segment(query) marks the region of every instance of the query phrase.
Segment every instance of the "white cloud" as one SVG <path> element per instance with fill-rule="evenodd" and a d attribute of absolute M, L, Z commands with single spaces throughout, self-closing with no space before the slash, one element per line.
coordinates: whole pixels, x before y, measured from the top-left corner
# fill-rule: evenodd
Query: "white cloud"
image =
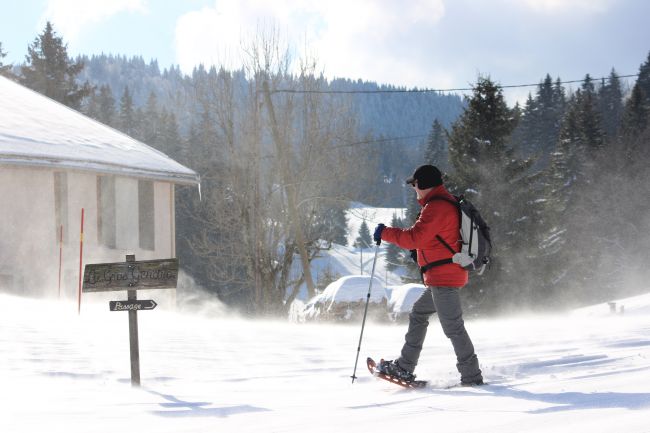
<path fill-rule="evenodd" d="M 429 26 L 433 25 L 444 16 L 444 6 L 442 1 L 381 2 L 365 0 L 350 2 L 324 2 L 322 13 L 325 24 L 322 32 L 314 43 L 315 50 L 322 59 L 329 74 L 354 78 L 358 77 L 369 78 L 396 83 L 424 84 L 418 76 L 423 72 L 420 67 L 422 59 L 419 52 L 414 53 L 409 51 L 410 45 L 421 43 L 423 41 L 409 40 L 412 36 L 407 36 L 413 27 L 418 25 Z M 396 44 L 409 44 L 401 49 L 396 49 Z"/>
<path fill-rule="evenodd" d="M 590 13 L 602 13 L 607 11 L 613 0 L 525 0 L 525 4 L 536 12 L 549 13 L 583 12 Z M 521 0 L 514 0 L 518 2 Z"/>
<path fill-rule="evenodd" d="M 188 13 L 178 19 L 176 29 L 176 61 L 186 73 L 199 64 L 217 64 L 237 68 L 241 63 L 239 56 L 242 40 L 254 33 L 259 23 L 273 23 L 285 37 L 292 42 L 298 55 L 307 46 L 324 68 L 327 76 L 357 77 L 388 82 L 424 85 L 422 71 L 418 69 L 418 56 L 405 50 L 395 49 L 396 41 L 403 43 L 414 26 L 433 26 L 444 16 L 445 10 L 443 0 L 415 0 L 407 2 L 392 0 L 350 0 L 279 0 L 275 1 L 255 0 L 220 0 L 212 7 Z M 440 71 L 439 75 L 445 83 L 452 81 Z M 431 79 L 433 71 L 427 71 L 426 76 Z"/>
<path fill-rule="evenodd" d="M 39 32 L 43 27 L 45 22 L 49 20 L 53 23 L 57 32 L 64 36 L 66 40 L 74 43 L 84 29 L 116 14 L 123 11 L 138 12 L 146 12 L 145 0 L 49 0 L 45 11 L 39 21 Z"/>

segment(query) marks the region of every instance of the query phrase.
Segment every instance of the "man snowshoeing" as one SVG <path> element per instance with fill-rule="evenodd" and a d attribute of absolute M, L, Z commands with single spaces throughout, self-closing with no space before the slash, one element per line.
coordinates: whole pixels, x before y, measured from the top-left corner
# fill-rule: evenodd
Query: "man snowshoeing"
<path fill-rule="evenodd" d="M 411 382 L 415 380 L 414 372 L 422 349 L 431 315 L 437 312 L 444 333 L 451 340 L 457 359 L 457 368 L 461 376 L 461 384 L 470 386 L 483 384 L 483 378 L 472 342 L 464 326 L 459 291 L 468 281 L 468 272 L 455 262 L 429 268 L 423 275 L 423 281 L 427 288 L 413 306 L 409 318 L 409 325 L 400 357 L 392 361 L 383 361 L 377 365 L 378 371 L 406 382 Z M 456 250 L 460 250 L 459 226 L 460 222 L 458 209 L 452 204 L 444 200 L 432 200 L 435 196 L 455 200 L 443 185 L 441 172 L 433 165 L 424 165 L 417 168 L 412 176 L 405 181 L 414 188 L 419 203 L 422 207 L 419 217 L 412 227 L 405 229 L 390 227 L 379 224 L 374 233 L 375 242 L 386 241 L 408 250 L 417 250 L 417 260 L 420 267 L 430 263 L 449 258 L 450 253 L 443 241 Z"/>

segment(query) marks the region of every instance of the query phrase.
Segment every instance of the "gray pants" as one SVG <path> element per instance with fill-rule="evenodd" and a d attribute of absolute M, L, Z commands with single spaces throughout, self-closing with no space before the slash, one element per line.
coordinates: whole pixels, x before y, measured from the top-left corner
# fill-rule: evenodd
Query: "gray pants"
<path fill-rule="evenodd" d="M 408 371 L 413 372 L 417 364 L 426 335 L 430 316 L 437 312 L 444 333 L 451 340 L 457 359 L 457 368 L 461 375 L 461 382 L 473 382 L 483 378 L 472 342 L 465 328 L 462 316 L 462 310 L 458 288 L 444 287 L 428 287 L 414 304 L 409 317 L 409 326 L 404 345 L 398 362 L 401 367 Z"/>

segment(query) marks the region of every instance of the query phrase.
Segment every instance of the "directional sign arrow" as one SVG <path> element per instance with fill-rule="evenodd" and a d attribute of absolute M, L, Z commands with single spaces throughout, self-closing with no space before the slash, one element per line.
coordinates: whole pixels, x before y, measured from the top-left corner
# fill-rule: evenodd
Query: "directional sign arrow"
<path fill-rule="evenodd" d="M 110 311 L 128 311 L 149 310 L 153 310 L 157 305 L 156 301 L 150 300 L 130 300 L 125 301 L 109 301 L 109 305 Z"/>

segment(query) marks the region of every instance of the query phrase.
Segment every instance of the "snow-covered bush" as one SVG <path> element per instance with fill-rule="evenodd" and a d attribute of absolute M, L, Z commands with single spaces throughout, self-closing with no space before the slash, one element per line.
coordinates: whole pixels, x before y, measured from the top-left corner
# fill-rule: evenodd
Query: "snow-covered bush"
<path fill-rule="evenodd" d="M 365 306 L 370 280 L 370 276 L 345 276 L 329 284 L 324 291 L 308 301 L 303 310 L 300 319 L 304 321 L 352 321 L 361 319 Z M 373 278 L 372 286 L 368 309 L 368 319 L 388 320 L 388 311 L 387 307 L 388 301 L 383 284 L 377 278 Z"/>
<path fill-rule="evenodd" d="M 392 320 L 396 321 L 400 321 L 408 319 L 409 314 L 413 305 L 422 294 L 425 288 L 422 284 L 406 284 L 405 285 L 393 287 L 390 290 L 390 295 L 388 305 L 389 314 Z"/>

